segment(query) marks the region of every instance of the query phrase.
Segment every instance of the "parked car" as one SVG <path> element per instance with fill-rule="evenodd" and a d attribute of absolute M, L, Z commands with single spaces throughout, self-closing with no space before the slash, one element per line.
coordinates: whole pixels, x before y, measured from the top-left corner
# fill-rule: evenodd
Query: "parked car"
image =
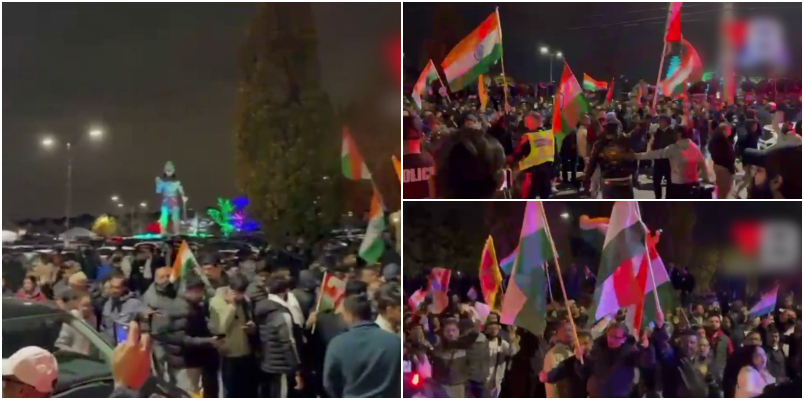
<path fill-rule="evenodd" d="M 91 327 L 80 319 L 50 303 L 33 302 L 11 297 L 2 297 L 2 356 L 4 361 L 21 348 L 29 346 L 38 346 L 51 352 L 57 360 L 59 369 L 58 379 L 52 397 L 79 398 L 108 398 L 114 387 L 111 365 L 113 347 L 107 342 Z M 142 397 L 189 397 L 185 392 L 155 377 L 151 377 L 139 391 Z M 83 346 L 75 349 L 72 344 L 59 339 L 65 329 L 78 338 L 71 343 L 83 342 Z"/>

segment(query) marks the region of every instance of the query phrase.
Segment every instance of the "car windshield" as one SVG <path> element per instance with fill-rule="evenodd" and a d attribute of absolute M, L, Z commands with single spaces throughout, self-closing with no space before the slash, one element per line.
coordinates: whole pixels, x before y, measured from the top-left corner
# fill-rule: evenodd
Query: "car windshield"
<path fill-rule="evenodd" d="M 111 379 L 111 369 L 110 362 L 113 349 L 92 328 L 71 314 L 60 313 L 58 314 L 40 315 L 8 319 L 4 319 L 2 325 L 2 358 L 7 359 L 20 349 L 29 346 L 38 346 L 51 352 L 57 360 L 59 369 L 58 381 L 54 391 L 56 393 L 95 379 Z"/>

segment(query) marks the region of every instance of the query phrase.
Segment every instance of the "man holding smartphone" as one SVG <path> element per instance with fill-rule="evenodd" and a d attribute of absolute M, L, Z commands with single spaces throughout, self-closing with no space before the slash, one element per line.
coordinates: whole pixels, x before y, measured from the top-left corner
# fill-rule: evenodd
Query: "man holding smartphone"
<path fill-rule="evenodd" d="M 245 276 L 239 273 L 231 276 L 227 287 L 221 289 L 210 301 L 210 323 L 213 333 L 222 338 L 222 345 L 218 348 L 222 358 L 222 381 L 224 389 L 224 396 L 228 398 L 244 398 L 257 396 L 256 384 L 253 372 L 257 366 L 252 353 L 248 335 L 255 332 L 255 324 L 250 318 L 247 308 L 245 293 L 249 283 Z"/>

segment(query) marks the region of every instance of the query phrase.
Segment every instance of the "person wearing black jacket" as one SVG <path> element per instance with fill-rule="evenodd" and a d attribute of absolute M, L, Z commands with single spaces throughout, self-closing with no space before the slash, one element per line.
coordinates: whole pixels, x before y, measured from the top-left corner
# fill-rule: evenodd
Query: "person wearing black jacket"
<path fill-rule="evenodd" d="M 578 186 L 576 177 L 578 160 L 577 137 L 577 130 L 574 130 L 564 138 L 560 150 L 561 175 L 564 183 L 569 183 L 574 187 Z M 570 179 L 568 181 L 568 174 Z"/>
<path fill-rule="evenodd" d="M 294 319 L 287 301 L 290 287 L 290 280 L 285 271 L 273 273 L 268 282 L 268 295 L 254 304 L 254 321 L 258 331 L 262 349 L 262 360 L 260 368 L 260 397 L 280 398 L 293 397 L 297 390 L 303 386 L 301 371 L 301 358 L 302 332 L 300 327 Z"/>
<path fill-rule="evenodd" d="M 671 124 L 670 117 L 663 115 L 659 117 L 659 127 L 653 135 L 653 143 L 652 150 L 657 150 L 662 149 L 674 143 L 675 139 L 674 133 Z M 671 172 L 669 159 L 658 159 L 654 160 L 653 179 L 653 188 L 656 199 L 662 199 L 662 179 L 666 180 L 668 185 L 671 183 Z"/>
<path fill-rule="evenodd" d="M 619 135 L 621 124 L 617 121 L 606 123 L 604 136 L 600 137 L 593 145 L 589 160 L 584 173 L 584 178 L 587 188 L 596 167 L 600 166 L 603 183 L 602 192 L 604 199 L 634 199 L 632 178 L 635 168 L 634 153 L 625 137 Z"/>
<path fill-rule="evenodd" d="M 713 134 L 708 145 L 708 149 L 713 161 L 717 188 L 718 198 L 723 199 L 727 198 L 734 184 L 735 166 L 735 153 L 732 145 L 727 138 L 730 136 L 731 127 L 729 124 L 721 123 Z"/>
<path fill-rule="evenodd" d="M 653 338 L 657 351 L 657 357 L 661 367 L 661 376 L 663 380 L 662 389 L 662 396 L 670 398 L 709 397 L 709 393 L 715 393 L 714 378 L 705 372 L 705 359 L 697 357 L 698 353 L 698 337 L 692 330 L 686 330 L 676 335 L 680 345 L 676 348 L 669 343 L 670 338 L 665 330 L 659 325 L 654 331 Z"/>
<path fill-rule="evenodd" d="M 217 350 L 223 342 L 211 334 L 208 324 L 209 310 L 203 300 L 205 293 L 205 286 L 202 280 L 191 272 L 184 280 L 185 290 L 183 294 L 172 299 L 168 297 L 162 298 L 161 309 L 156 313 L 151 314 L 151 328 L 154 339 L 162 345 L 166 353 L 166 358 L 170 380 L 181 389 L 194 395 L 200 393 L 203 386 L 204 397 L 219 398 L 217 376 L 219 359 Z"/>

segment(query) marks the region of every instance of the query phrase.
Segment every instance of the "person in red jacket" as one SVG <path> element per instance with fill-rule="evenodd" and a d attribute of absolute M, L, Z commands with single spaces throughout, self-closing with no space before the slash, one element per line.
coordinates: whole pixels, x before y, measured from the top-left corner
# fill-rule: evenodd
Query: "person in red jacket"
<path fill-rule="evenodd" d="M 24 299 L 36 301 L 46 301 L 47 299 L 44 295 L 40 290 L 37 283 L 37 279 L 33 276 L 26 276 L 23 281 L 23 287 L 17 292 L 16 296 Z"/>

